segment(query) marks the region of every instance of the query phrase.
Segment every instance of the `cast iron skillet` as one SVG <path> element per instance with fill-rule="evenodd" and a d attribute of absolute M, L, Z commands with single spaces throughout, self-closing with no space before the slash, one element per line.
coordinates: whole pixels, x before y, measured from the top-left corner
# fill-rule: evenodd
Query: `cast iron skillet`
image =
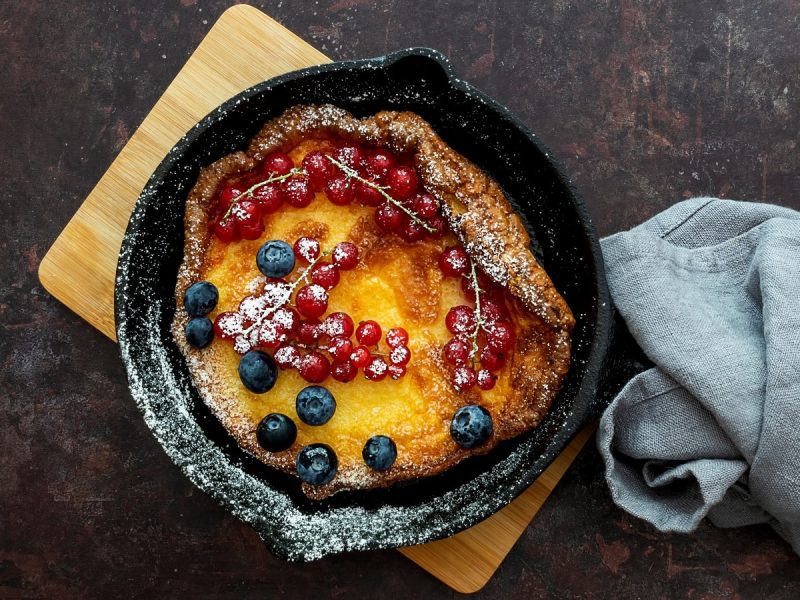
<path fill-rule="evenodd" d="M 599 246 L 586 211 L 560 165 L 532 132 L 501 106 L 456 77 L 442 55 L 429 49 L 409 49 L 374 59 L 334 63 L 291 73 L 265 82 L 243 92 L 207 116 L 180 141 L 159 166 L 139 198 L 124 237 L 118 265 L 115 304 L 117 334 L 132 393 L 149 427 L 167 452 L 193 482 L 250 525 L 277 556 L 309 561 L 333 553 L 417 544 L 452 535 L 493 514 L 523 491 L 596 413 L 600 373 L 611 342 L 613 317 Z M 530 433 L 504 443 L 485 456 L 469 459 L 444 474 L 377 491 L 342 493 L 322 502 L 306 500 L 296 479 L 272 470 L 241 451 L 199 398 L 169 331 L 175 308 L 173 297 L 177 271 L 182 258 L 184 202 L 200 168 L 237 149 L 243 149 L 264 123 L 296 103 L 333 103 L 363 117 L 384 109 L 413 110 L 428 121 L 447 143 L 493 175 L 523 216 L 536 244 L 533 249 L 578 318 L 573 339 L 572 364 L 565 384 L 543 424 Z"/>

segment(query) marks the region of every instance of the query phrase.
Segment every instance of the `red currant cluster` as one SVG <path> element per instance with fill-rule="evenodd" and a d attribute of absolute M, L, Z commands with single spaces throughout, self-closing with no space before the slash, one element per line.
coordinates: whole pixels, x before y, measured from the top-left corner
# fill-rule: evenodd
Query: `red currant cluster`
<path fill-rule="evenodd" d="M 404 375 L 411 357 L 407 332 L 400 327 L 390 329 L 385 337 L 388 349 L 384 354 L 379 348 L 382 332 L 380 325 L 372 320 L 363 321 L 356 327 L 352 318 L 346 312 L 332 312 L 320 320 L 327 311 L 329 293 L 340 281 L 340 271 L 356 268 L 359 259 L 358 248 L 350 242 L 341 242 L 329 253 L 323 252 L 317 239 L 301 236 L 292 247 L 298 264 L 306 265 L 294 281 L 267 278 L 260 293 L 243 297 L 236 311 L 219 313 L 214 322 L 215 333 L 222 339 L 231 340 L 237 353 L 244 354 L 253 349 L 272 350 L 277 365 L 284 369 L 295 368 L 306 381 L 321 384 L 329 375 L 340 382 L 352 381 L 361 368 L 368 380 L 379 381 L 389 376 L 397 380 Z M 331 261 L 322 260 L 330 255 Z M 356 344 L 351 339 L 355 333 Z"/>
<path fill-rule="evenodd" d="M 502 297 L 502 290 L 492 282 L 483 272 L 478 270 L 462 247 L 447 247 L 439 257 L 439 266 L 445 277 L 461 277 L 461 286 L 466 296 L 475 306 L 460 305 L 450 308 L 445 318 L 446 327 L 454 336 L 444 345 L 443 355 L 447 363 L 452 364 L 451 383 L 457 391 L 465 391 L 477 385 L 482 391 L 494 388 L 497 377 L 495 373 L 504 366 L 506 353 L 513 348 L 516 340 L 515 332 Z"/>
<path fill-rule="evenodd" d="M 386 149 L 368 149 L 359 145 L 347 143 L 337 143 L 329 151 L 314 150 L 305 156 L 300 167 L 295 166 L 289 156 L 283 153 L 271 153 L 255 171 L 223 187 L 218 194 L 218 217 L 214 224 L 214 232 L 219 239 L 227 243 L 243 239 L 257 239 L 264 231 L 263 216 L 276 212 L 284 203 L 296 208 L 304 208 L 312 202 L 315 192 L 324 191 L 330 202 L 336 205 L 344 206 L 356 201 L 365 206 L 376 207 L 375 220 L 381 230 L 398 235 L 408 242 L 418 241 L 428 236 L 440 237 L 446 230 L 447 224 L 439 209 L 437 200 L 423 189 L 414 166 L 402 162 L 398 156 Z"/>

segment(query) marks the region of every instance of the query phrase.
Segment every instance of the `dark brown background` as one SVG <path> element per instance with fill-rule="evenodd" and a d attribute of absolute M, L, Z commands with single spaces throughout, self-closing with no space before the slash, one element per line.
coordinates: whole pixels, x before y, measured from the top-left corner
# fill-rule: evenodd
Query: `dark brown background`
<path fill-rule="evenodd" d="M 0 2 L 0 154 L 4 176 L 0 249 L 0 598 L 168 597 L 450 597 L 454 593 L 393 550 L 331 558 L 309 565 L 281 564 L 264 549 L 253 532 L 192 487 L 157 445 L 131 400 L 115 346 L 47 295 L 37 282 L 36 269 L 43 254 L 228 2 L 149 0 L 109 6 L 100 2 Z M 800 110 L 800 8 L 796 0 L 747 2 L 703 1 L 457 1 L 285 0 L 257 5 L 334 59 L 365 57 L 408 46 L 430 45 L 446 53 L 459 73 L 509 107 L 528 123 L 566 164 L 603 235 L 632 226 L 678 200 L 700 194 L 769 201 L 800 209 L 800 163 L 797 146 Z M 694 536 L 665 535 L 619 511 L 608 498 L 597 453 L 591 445 L 582 454 L 481 596 L 509 598 L 800 598 L 800 559 L 765 526 L 725 531 L 704 524 Z"/>

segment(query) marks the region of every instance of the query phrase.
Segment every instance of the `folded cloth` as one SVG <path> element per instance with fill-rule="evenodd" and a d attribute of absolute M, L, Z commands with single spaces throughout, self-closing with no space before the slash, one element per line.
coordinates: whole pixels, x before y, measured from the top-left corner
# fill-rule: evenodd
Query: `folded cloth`
<path fill-rule="evenodd" d="M 625 510 L 664 531 L 691 532 L 705 516 L 721 528 L 767 522 L 800 553 L 800 213 L 773 205 L 704 198 L 683 201 L 634 229 L 603 239 L 602 244 L 612 298 L 633 336 L 655 367 L 635 377 L 626 385 L 602 416 L 596 441 L 605 463 L 605 475 L 614 501 Z"/>

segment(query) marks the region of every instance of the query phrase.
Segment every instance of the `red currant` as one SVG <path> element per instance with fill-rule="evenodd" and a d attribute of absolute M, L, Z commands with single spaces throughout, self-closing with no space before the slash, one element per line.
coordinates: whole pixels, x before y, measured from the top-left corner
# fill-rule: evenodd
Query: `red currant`
<path fill-rule="evenodd" d="M 320 383 L 326 379 L 330 372 L 330 364 L 327 358 L 321 353 L 317 351 L 312 351 L 301 357 L 298 370 L 300 375 L 307 381 L 313 383 Z"/>
<path fill-rule="evenodd" d="M 354 333 L 354 324 L 352 319 L 347 313 L 341 312 L 335 312 L 328 315 L 324 320 L 322 324 L 322 329 L 323 333 L 332 336 L 342 336 L 348 338 Z"/>
<path fill-rule="evenodd" d="M 214 226 L 214 232 L 219 239 L 224 243 L 229 243 L 237 241 L 241 238 L 236 221 L 231 217 L 226 218 L 228 219 L 217 221 Z"/>
<path fill-rule="evenodd" d="M 301 356 L 300 352 L 296 347 L 286 344 L 281 344 L 275 351 L 273 356 L 277 365 L 283 369 L 295 368 L 299 367 Z"/>
<path fill-rule="evenodd" d="M 308 319 L 300 322 L 297 328 L 297 337 L 300 342 L 307 345 L 312 345 L 316 343 L 323 334 L 321 323 L 318 319 Z"/>
<path fill-rule="evenodd" d="M 280 176 L 288 174 L 294 166 L 292 160 L 287 154 L 280 152 L 275 152 L 266 157 L 263 164 L 263 172 L 269 176 Z"/>
<path fill-rule="evenodd" d="M 282 190 L 286 203 L 296 208 L 303 208 L 308 206 L 315 197 L 309 185 L 308 180 L 304 177 L 293 177 L 283 182 Z"/>
<path fill-rule="evenodd" d="M 429 233 L 430 236 L 437 238 L 443 236 L 447 229 L 447 222 L 442 215 L 438 213 L 428 220 L 428 224 L 434 231 Z"/>
<path fill-rule="evenodd" d="M 287 306 L 279 308 L 272 314 L 271 319 L 277 323 L 282 329 L 287 334 L 296 332 L 300 322 L 300 317 L 297 311 L 293 308 Z"/>
<path fill-rule="evenodd" d="M 344 361 L 334 361 L 331 366 L 330 372 L 333 379 L 342 382 L 349 382 L 355 378 L 358 370 L 353 364 L 346 360 Z"/>
<path fill-rule="evenodd" d="M 471 334 L 475 329 L 475 316 L 472 308 L 465 305 L 460 305 L 451 308 L 446 315 L 445 320 L 446 327 L 451 333 L 458 334 Z"/>
<path fill-rule="evenodd" d="M 406 329 L 399 327 L 389 329 L 385 337 L 387 344 L 393 348 L 399 346 L 406 346 L 409 340 L 409 336 Z"/>
<path fill-rule="evenodd" d="M 260 219 L 251 225 L 240 225 L 239 230 L 243 239 L 250 240 L 255 240 L 259 238 L 265 229 L 264 223 Z"/>
<path fill-rule="evenodd" d="M 489 348 L 496 352 L 508 352 L 514 347 L 515 341 L 515 332 L 512 324 L 506 321 L 497 321 L 491 327 L 487 335 L 487 344 Z"/>
<path fill-rule="evenodd" d="M 381 357 L 373 357 L 369 364 L 364 369 L 364 374 L 367 379 L 371 381 L 379 381 L 385 378 L 387 374 L 387 365 Z"/>
<path fill-rule="evenodd" d="M 380 340 L 382 333 L 380 326 L 378 323 L 372 320 L 368 320 L 360 322 L 355 332 L 356 338 L 360 343 L 366 346 L 375 346 Z"/>
<path fill-rule="evenodd" d="M 488 292 L 482 294 L 482 299 L 487 297 L 488 293 L 493 287 L 492 281 L 482 271 L 478 270 L 476 272 L 476 278 L 479 288 L 484 292 Z M 473 288 L 472 277 L 464 277 L 461 281 L 461 287 L 465 295 L 471 302 L 475 302 L 476 297 Z"/>
<path fill-rule="evenodd" d="M 468 360 L 471 348 L 471 344 L 464 338 L 460 336 L 456 336 L 451 339 L 444 345 L 443 352 L 444 357 L 447 362 L 456 366 L 464 366 Z"/>
<path fill-rule="evenodd" d="M 231 185 L 227 186 L 221 190 L 218 196 L 218 203 L 220 211 L 223 213 L 228 209 L 232 201 L 243 193 L 245 190 L 244 186 L 238 185 Z"/>
<path fill-rule="evenodd" d="M 302 161 L 302 165 L 308 177 L 309 183 L 313 191 L 319 191 L 323 189 L 327 182 L 335 174 L 335 167 L 322 151 L 312 151 L 307 154 Z"/>
<path fill-rule="evenodd" d="M 352 202 L 354 195 L 354 187 L 346 176 L 342 175 L 337 175 L 328 180 L 325 187 L 325 192 L 330 202 L 336 205 L 346 205 Z"/>
<path fill-rule="evenodd" d="M 401 237 L 407 242 L 412 243 L 420 240 L 424 238 L 426 234 L 425 228 L 419 223 L 410 219 L 408 219 L 404 225 L 400 232 Z"/>
<path fill-rule="evenodd" d="M 311 274 L 311 281 L 328 291 L 334 288 L 339 283 L 340 275 L 336 266 L 328 262 L 318 262 L 312 267 Z"/>
<path fill-rule="evenodd" d="M 261 318 L 262 315 L 267 306 L 267 301 L 265 296 L 248 295 L 241 299 L 238 308 L 238 312 L 242 317 L 246 325 L 249 325 Z"/>
<path fill-rule="evenodd" d="M 361 345 L 354 348 L 349 358 L 350 362 L 357 368 L 364 368 L 371 363 L 372 357 L 370 350 L 365 346 Z"/>
<path fill-rule="evenodd" d="M 464 275 L 470 271 L 470 260 L 465 250 L 461 246 L 447 247 L 442 253 L 438 260 L 439 268 L 446 277 L 456 277 Z"/>
<path fill-rule="evenodd" d="M 333 158 L 334 158 L 341 163 L 353 169 L 358 170 L 362 167 L 364 152 L 361 147 L 353 144 L 343 144 L 336 148 L 333 153 Z"/>
<path fill-rule="evenodd" d="M 476 383 L 477 378 L 475 371 L 472 367 L 464 366 L 459 366 L 454 369 L 451 380 L 454 387 L 458 392 L 465 391 L 473 387 Z"/>
<path fill-rule="evenodd" d="M 384 150 L 378 149 L 369 154 L 365 160 L 365 169 L 368 174 L 380 181 L 384 179 L 392 167 L 396 164 L 396 160 L 392 154 Z"/>
<path fill-rule="evenodd" d="M 269 319 L 264 321 L 259 329 L 258 336 L 259 345 L 268 348 L 276 348 L 287 338 L 286 333 L 282 328 L 279 323 L 271 319 Z"/>
<path fill-rule="evenodd" d="M 424 219 L 429 219 L 435 216 L 438 211 L 438 204 L 435 198 L 431 194 L 424 192 L 415 195 L 412 200 L 411 203 L 412 210 L 420 217 Z"/>
<path fill-rule="evenodd" d="M 324 314 L 327 309 L 328 301 L 328 294 L 324 287 L 317 284 L 311 284 L 302 287 L 297 293 L 296 298 L 296 306 L 299 312 L 306 317 L 317 318 Z"/>
<path fill-rule="evenodd" d="M 261 211 L 260 207 L 256 201 L 249 199 L 245 199 L 240 201 L 231 209 L 231 216 L 237 223 L 239 231 L 243 238 L 251 240 L 256 239 L 263 233 L 264 227 L 261 216 Z"/>
<path fill-rule="evenodd" d="M 303 236 L 296 240 L 293 246 L 295 256 L 309 263 L 319 256 L 321 249 L 319 241 L 310 237 Z"/>
<path fill-rule="evenodd" d="M 347 361 L 349 358 L 353 350 L 353 345 L 350 339 L 342 336 L 333 336 L 328 343 L 328 350 L 334 359 L 340 361 Z"/>
<path fill-rule="evenodd" d="M 494 352 L 489 346 L 485 346 L 481 352 L 480 359 L 481 364 L 486 370 L 493 371 L 497 371 L 501 369 L 505 363 L 505 354 Z"/>
<path fill-rule="evenodd" d="M 334 248 L 332 252 L 332 257 L 334 265 L 341 270 L 350 270 L 355 268 L 358 264 L 359 252 L 358 247 L 354 244 L 350 242 L 339 242 Z"/>
<path fill-rule="evenodd" d="M 214 326 L 214 330 L 217 337 L 226 340 L 231 340 L 237 335 L 241 333 L 245 326 L 243 316 L 237 312 L 222 312 L 215 317 Z"/>
<path fill-rule="evenodd" d="M 384 197 L 377 189 L 362 182 L 356 182 L 354 189 L 355 191 L 355 197 L 358 202 L 366 206 L 380 206 L 384 201 Z"/>
<path fill-rule="evenodd" d="M 477 384 L 480 389 L 485 391 L 492 389 L 495 385 L 497 378 L 498 377 L 487 370 L 483 369 L 477 373 L 476 380 Z"/>
<path fill-rule="evenodd" d="M 482 298 L 481 305 L 481 315 L 486 324 L 490 325 L 495 322 L 502 319 L 507 316 L 507 312 L 504 306 L 499 302 L 495 300 Z"/>
<path fill-rule="evenodd" d="M 375 213 L 375 219 L 379 227 L 386 232 L 396 232 L 401 228 L 404 223 L 405 214 L 397 207 L 387 202 L 379 207 Z"/>
<path fill-rule="evenodd" d="M 410 166 L 402 165 L 392 168 L 388 173 L 387 178 L 387 182 L 389 189 L 389 193 L 395 200 L 403 200 L 408 198 L 417 190 L 419 183 L 418 177 L 414 168 Z"/>
<path fill-rule="evenodd" d="M 389 354 L 389 359 L 391 363 L 397 365 L 401 366 L 405 366 L 410 361 L 411 357 L 411 353 L 407 346 L 397 346 L 392 348 Z"/>
<path fill-rule="evenodd" d="M 264 214 L 271 214 L 276 212 L 281 206 L 284 200 L 284 195 L 279 185 L 273 183 L 261 186 L 253 191 L 253 197 L 259 204 Z"/>
<path fill-rule="evenodd" d="M 388 373 L 390 377 L 394 380 L 396 380 L 404 376 L 406 372 L 406 367 L 400 365 L 390 364 L 387 368 Z"/>

